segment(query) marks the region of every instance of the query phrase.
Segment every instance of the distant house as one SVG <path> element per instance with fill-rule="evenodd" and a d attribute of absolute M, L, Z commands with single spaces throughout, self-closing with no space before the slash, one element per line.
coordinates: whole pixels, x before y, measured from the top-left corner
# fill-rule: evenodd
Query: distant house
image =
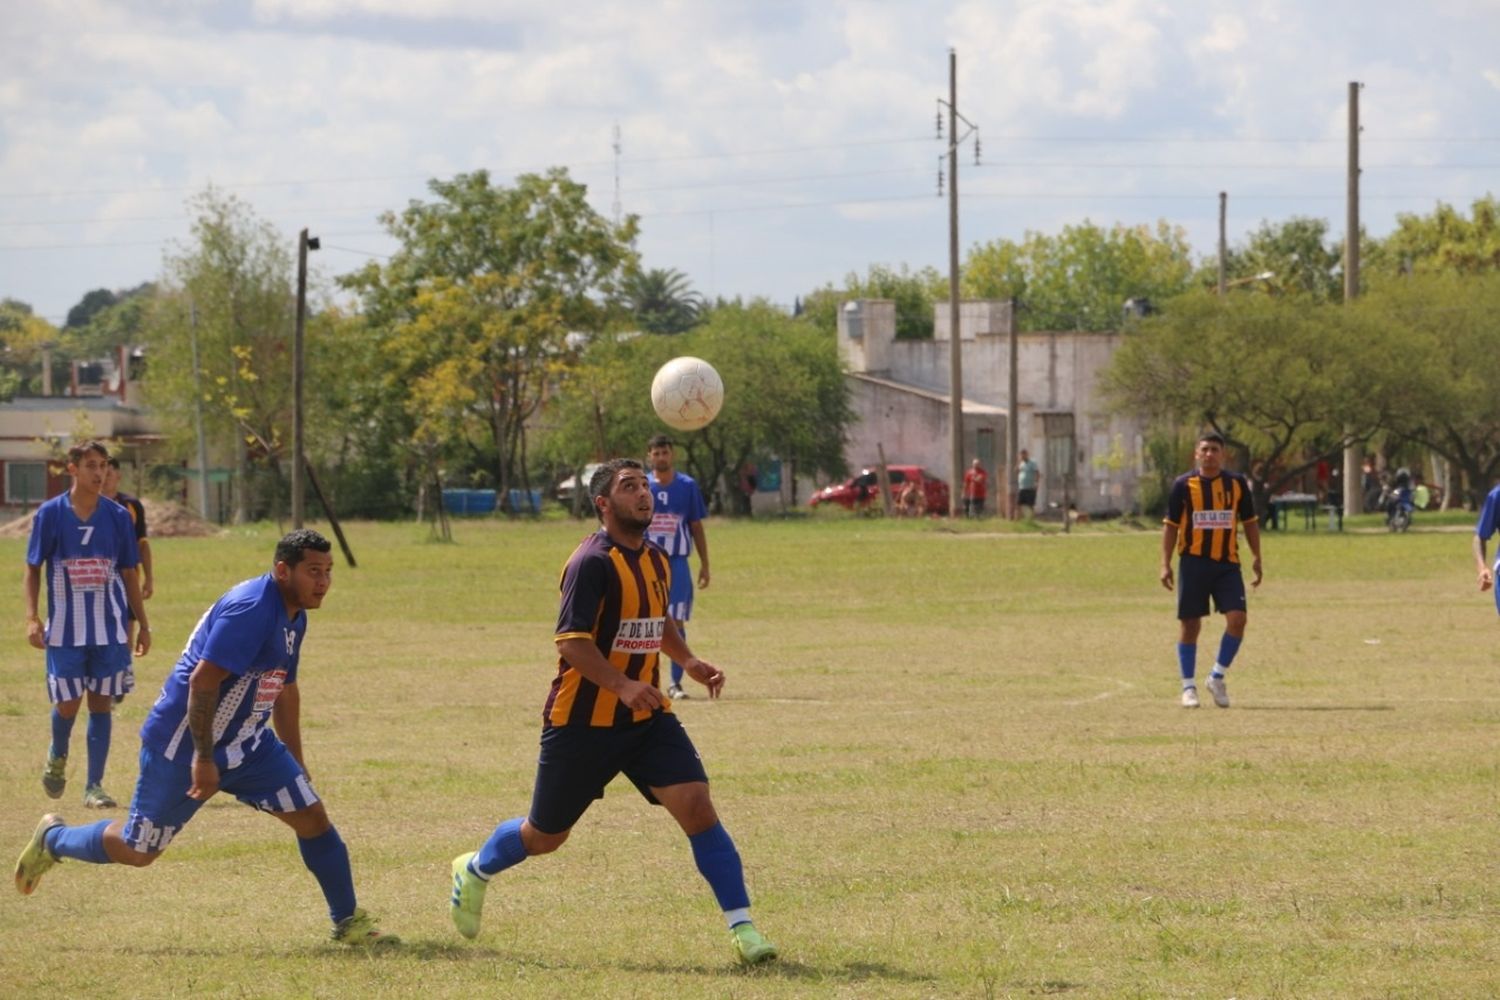
<path fill-rule="evenodd" d="M 1006 453 L 1008 421 L 1015 417 L 1020 449 L 1026 449 L 1042 473 L 1037 506 L 1076 504 L 1082 512 L 1129 511 L 1134 507 L 1142 467 L 1143 427 L 1137 418 L 1111 413 L 1099 389 L 1099 377 L 1121 342 L 1119 332 L 1021 332 L 1017 342 L 1018 391 L 1012 416 L 1009 392 L 1011 309 L 1006 301 L 961 302 L 963 450 L 966 462 L 977 456 L 990 474 L 992 503 L 1004 493 L 1004 483 L 1016 460 Z M 851 467 L 873 465 L 880 444 L 888 462 L 919 464 L 946 480 L 952 467 L 949 425 L 949 309 L 945 303 L 936 309 L 935 337 L 929 340 L 896 340 L 894 301 L 865 299 L 844 302 L 838 317 L 838 348 L 852 384 L 852 400 L 858 419 L 849 432 L 845 455 Z"/>
<path fill-rule="evenodd" d="M 0 406 L 0 513 L 13 518 L 68 488 L 69 482 L 64 467 L 48 462 L 49 456 L 71 445 L 80 425 L 88 426 L 93 437 L 120 443 L 122 462 L 130 463 L 154 457 L 162 437 L 148 412 L 135 404 L 139 388 L 131 378 L 128 355 L 123 347 L 115 358 L 74 365 L 62 395 L 18 397 Z"/>

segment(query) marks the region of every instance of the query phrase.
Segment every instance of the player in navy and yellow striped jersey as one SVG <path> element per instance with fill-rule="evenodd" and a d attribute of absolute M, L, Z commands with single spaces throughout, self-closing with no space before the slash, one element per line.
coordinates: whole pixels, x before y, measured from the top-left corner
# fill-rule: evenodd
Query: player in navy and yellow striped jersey
<path fill-rule="evenodd" d="M 1178 594 L 1179 641 L 1177 649 L 1184 707 L 1195 708 L 1199 705 L 1195 682 L 1196 650 L 1202 619 L 1209 614 L 1209 602 L 1226 617 L 1226 628 L 1207 687 L 1219 707 L 1230 707 L 1225 675 L 1241 644 L 1247 620 L 1247 600 L 1238 547 L 1238 527 L 1243 526 L 1246 543 L 1252 554 L 1253 586 L 1259 587 L 1262 577 L 1259 528 L 1247 477 L 1223 468 L 1224 438 L 1210 431 L 1199 439 L 1195 450 L 1196 470 L 1176 478 L 1170 493 L 1162 543 L 1161 583 L 1170 591 L 1174 589 L 1173 554 L 1178 553 L 1181 579 Z"/>
<path fill-rule="evenodd" d="M 659 686 L 659 655 L 665 651 L 715 699 L 724 685 L 724 671 L 692 655 L 668 610 L 672 574 L 666 554 L 644 537 L 652 521 L 653 496 L 642 464 L 629 458 L 604 463 L 590 482 L 590 496 L 603 527 L 579 545 L 562 572 L 560 613 L 555 635 L 560 661 L 544 707 L 540 757 L 529 815 L 502 822 L 479 850 L 453 859 L 450 914 L 463 937 L 477 936 L 487 883 L 495 875 L 533 855 L 549 853 L 563 845 L 576 822 L 622 771 L 649 802 L 664 806 L 688 836 L 695 861 L 724 912 L 738 958 L 748 965 L 775 958 L 777 951 L 752 925 L 740 856 L 716 814 L 702 761 Z"/>

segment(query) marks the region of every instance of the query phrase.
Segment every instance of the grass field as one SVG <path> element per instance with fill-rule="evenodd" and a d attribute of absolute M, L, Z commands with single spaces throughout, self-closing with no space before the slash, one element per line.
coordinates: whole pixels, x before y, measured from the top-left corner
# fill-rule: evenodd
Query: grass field
<path fill-rule="evenodd" d="M 283 825 L 223 798 L 212 801 L 149 871 L 64 864 L 30 897 L 0 892 L 0 991 L 12 996 L 623 997 L 1488 997 L 1500 994 L 1499 685 L 1495 607 L 1474 589 L 1465 533 L 1287 533 L 1266 539 L 1266 583 L 1252 599 L 1249 635 L 1231 674 L 1232 710 L 1178 708 L 1172 599 L 1156 582 L 1158 532 L 1099 526 L 1067 535 L 818 517 L 810 520 L 709 525 L 715 573 L 689 632 L 697 651 L 729 672 L 725 699 L 679 706 L 709 768 L 718 807 L 744 858 L 759 924 L 784 952 L 774 969 L 735 969 L 721 920 L 680 833 L 621 779 L 581 822 L 568 846 L 498 877 L 477 942 L 459 939 L 446 917 L 448 862 L 528 804 L 542 701 L 551 673 L 557 570 L 585 528 L 576 523 L 458 523 L 455 545 L 430 544 L 419 526 L 352 525 L 359 569 L 338 568 L 334 593 L 313 617 L 302 665 L 304 731 L 312 777 L 351 849 L 362 903 L 408 943 L 397 955 L 355 956 L 328 944 L 324 903 Z M 276 532 L 264 527 L 213 540 L 161 539 L 155 543 L 159 595 L 151 607 L 158 649 L 138 665 L 143 689 L 120 708 L 107 787 L 126 799 L 135 777 L 136 728 L 196 618 L 225 587 L 266 567 Z M 15 567 L 12 613 L 0 642 L 0 845 L 8 862 L 49 807 L 38 780 L 49 733 L 40 655 L 24 644 L 20 591 L 23 542 L 4 541 L 0 564 Z M 83 724 L 78 725 L 64 816 L 82 821 Z M 1204 662 L 1217 646 L 1218 624 L 1205 626 Z"/>

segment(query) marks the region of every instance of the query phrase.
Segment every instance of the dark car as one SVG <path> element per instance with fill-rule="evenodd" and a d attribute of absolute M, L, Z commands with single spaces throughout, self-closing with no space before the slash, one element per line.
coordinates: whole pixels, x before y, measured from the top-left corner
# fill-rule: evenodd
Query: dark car
<path fill-rule="evenodd" d="M 903 507 L 910 513 L 926 512 L 944 514 L 948 513 L 950 492 L 947 483 L 934 477 L 921 466 L 892 464 L 886 466 L 889 479 L 893 507 Z M 836 503 L 848 509 L 862 509 L 878 501 L 878 477 L 875 468 L 867 468 L 843 483 L 829 486 L 815 493 L 808 503 L 814 507 L 827 503 Z M 901 499 L 908 483 L 916 485 L 918 509 L 911 503 L 902 504 Z"/>

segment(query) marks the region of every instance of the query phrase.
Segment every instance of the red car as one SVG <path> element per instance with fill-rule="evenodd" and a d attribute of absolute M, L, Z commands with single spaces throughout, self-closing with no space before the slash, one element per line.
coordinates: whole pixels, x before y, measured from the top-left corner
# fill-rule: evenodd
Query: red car
<path fill-rule="evenodd" d="M 950 491 L 947 483 L 934 477 L 921 466 L 892 464 L 886 466 L 890 483 L 893 509 L 906 513 L 948 513 Z M 829 486 L 815 493 L 808 503 L 814 507 L 830 502 L 838 504 L 848 509 L 863 509 L 878 500 L 878 477 L 875 468 L 865 468 L 857 475 L 843 483 Z M 916 484 L 916 497 L 908 495 L 906 503 L 901 502 L 908 483 Z"/>

